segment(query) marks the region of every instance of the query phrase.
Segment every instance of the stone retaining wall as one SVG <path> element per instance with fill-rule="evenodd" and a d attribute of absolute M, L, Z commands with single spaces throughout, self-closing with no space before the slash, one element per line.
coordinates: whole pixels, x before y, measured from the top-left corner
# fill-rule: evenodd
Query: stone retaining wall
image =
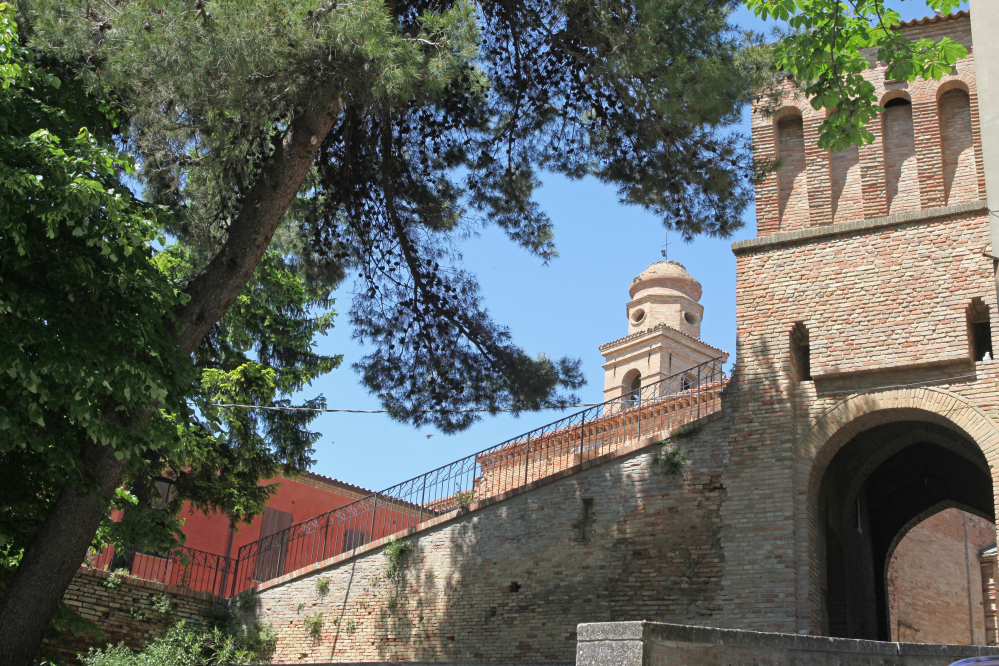
<path fill-rule="evenodd" d="M 61 640 L 48 638 L 43 642 L 43 647 L 55 652 L 63 664 L 80 664 L 77 655 L 90 649 L 123 642 L 130 647 L 137 650 L 153 639 L 162 635 L 179 620 L 200 620 L 208 607 L 219 599 L 210 594 L 130 577 L 122 577 L 120 586 L 113 590 L 106 585 L 111 573 L 84 567 L 78 572 L 64 596 L 64 601 L 83 617 L 95 623 L 105 634 L 105 640 L 98 642 L 89 640 L 89 636 L 76 637 L 68 636 Z M 164 594 L 172 600 L 173 611 L 165 615 L 152 609 L 154 598 Z"/>
<path fill-rule="evenodd" d="M 978 646 L 895 643 L 789 634 L 766 633 L 647 622 L 581 624 L 578 629 L 576 666 L 757 666 L 763 663 L 772 666 L 944 666 L 963 658 L 999 655 L 999 648 Z"/>

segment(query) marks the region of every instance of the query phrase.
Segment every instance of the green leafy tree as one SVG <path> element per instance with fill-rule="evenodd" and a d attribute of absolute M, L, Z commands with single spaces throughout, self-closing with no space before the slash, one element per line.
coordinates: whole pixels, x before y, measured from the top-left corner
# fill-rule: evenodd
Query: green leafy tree
<path fill-rule="evenodd" d="M 271 281 L 269 252 L 320 302 L 350 274 L 357 288 L 349 316 L 356 334 L 374 348 L 358 365 L 363 381 L 398 419 L 454 432 L 478 418 L 466 408 L 517 411 L 571 404 L 582 381 L 578 361 L 528 355 L 486 313 L 473 275 L 462 267 L 456 243 L 483 224 L 497 224 L 514 241 L 546 262 L 556 256 L 552 223 L 532 198 L 543 171 L 597 179 L 617 187 L 622 201 L 647 208 L 685 236 L 731 234 L 751 196 L 753 165 L 747 142 L 730 128 L 762 76 L 759 58 L 741 56 L 742 36 L 727 23 L 736 0 L 548 0 L 351 2 L 246 0 L 239 3 L 128 0 L 106 5 L 26 0 L 17 4 L 23 40 L 40 62 L 95 100 L 106 100 L 119 125 L 108 135 L 137 156 L 146 200 L 166 211 L 150 229 L 167 231 L 182 246 L 153 260 L 147 247 L 143 271 L 158 282 L 143 293 L 157 305 L 134 315 L 175 348 L 142 347 L 166 365 L 156 387 L 175 381 L 164 393 L 123 396 L 129 409 L 75 387 L 101 422 L 113 420 L 124 434 L 96 441 L 74 424 L 71 445 L 96 452 L 79 458 L 80 477 L 98 480 L 103 493 L 87 504 L 59 491 L 38 511 L 24 553 L 0 603 L 0 664 L 28 664 L 50 616 L 118 487 L 134 488 L 134 525 L 143 528 L 168 515 L 152 513 L 150 481 L 166 479 L 200 506 L 222 508 L 235 516 L 258 510 L 254 477 L 269 465 L 301 466 L 308 456 L 307 416 L 286 417 L 220 409 L 223 437 L 213 437 L 212 401 L 275 403 L 284 391 L 334 363 L 280 340 L 276 329 L 254 332 L 256 306 L 239 304 Z M 100 359 L 112 372 L 139 346 L 126 347 Z M 232 496 L 198 498 L 218 476 Z M 81 538 L 67 543 L 57 529 L 72 522 Z M 300 312 L 285 331 L 308 338 Z M 187 398 L 197 403 L 195 413 L 184 412 Z M 73 126 L 92 129 L 89 117 Z M 121 200 L 139 207 L 121 188 Z"/>
<path fill-rule="evenodd" d="M 71 79 L 65 85 L 18 44 L 9 6 L 2 6 L 0 133 L 0 353 L 4 363 L 0 391 L 0 467 L 19 482 L 0 486 L 0 590 L 14 585 L 21 562 L 46 562 L 32 548 L 32 539 L 49 531 L 62 547 L 79 551 L 72 569 L 48 580 L 57 603 L 87 549 L 112 544 L 127 561 L 138 547 L 167 552 L 184 541 L 178 513 L 185 500 L 202 510 L 227 513 L 233 525 L 260 513 L 277 485 L 258 486 L 259 479 L 307 469 L 316 435 L 306 429 L 313 414 L 214 409 L 217 402 L 281 405 L 316 377 L 338 366 L 341 358 L 315 354 L 314 337 L 332 326 L 330 289 L 307 284 L 278 242 L 263 258 L 249 287 L 201 344 L 193 360 L 179 349 L 170 330 L 174 310 L 186 298 L 180 289 L 193 270 L 190 251 L 175 246 L 154 254 L 153 247 L 168 211 L 135 200 L 119 178 L 133 171 L 133 161 L 113 148 L 119 113 Z M 100 633 L 63 603 L 48 611 L 53 632 Z M 22 621 L 46 630 L 45 612 L 28 605 L 19 612 Z M 173 486 L 165 507 L 154 485 L 159 480 Z M 110 521 L 108 507 L 125 510 L 121 520 Z M 19 626 L 4 624 L 0 634 L 18 632 Z M 51 510 L 60 501 L 71 510 L 61 514 Z M 186 402 L 199 405 L 202 419 Z M 323 406 L 321 396 L 308 404 Z"/>
<path fill-rule="evenodd" d="M 836 151 L 873 142 L 875 138 L 866 125 L 885 109 L 878 104 L 874 85 L 863 77 L 863 72 L 870 68 L 872 56 L 887 64 L 886 75 L 888 80 L 939 79 L 950 73 L 957 60 L 967 55 L 967 48 L 947 36 L 935 42 L 929 38 L 910 40 L 898 29 L 901 19 L 899 13 L 886 7 L 883 0 L 745 0 L 745 4 L 758 18 L 786 21 L 791 30 L 776 45 L 773 53 L 777 69 L 791 74 L 816 111 L 825 108 L 829 114 L 819 127 L 819 147 Z M 947 13 L 961 6 L 963 0 L 926 0 L 927 7 L 933 11 Z"/>

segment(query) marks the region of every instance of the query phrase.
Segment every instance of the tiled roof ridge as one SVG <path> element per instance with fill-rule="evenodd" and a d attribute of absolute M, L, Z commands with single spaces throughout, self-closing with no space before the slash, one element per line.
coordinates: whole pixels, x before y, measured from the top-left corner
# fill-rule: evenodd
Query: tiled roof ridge
<path fill-rule="evenodd" d="M 371 495 L 376 494 L 373 490 L 310 471 L 311 470 L 307 470 L 299 476 L 304 476 L 323 483 L 344 488 L 359 493 Z M 294 480 L 295 477 L 283 477 Z"/>
<path fill-rule="evenodd" d="M 708 347 L 722 353 L 727 353 L 725 350 L 715 347 L 676 328 L 664 323 L 660 323 L 655 326 L 636 332 L 615 340 L 600 345 L 598 349 L 602 350 L 609 347 L 641 336 L 661 329 L 671 330 L 693 341 Z"/>
<path fill-rule="evenodd" d="M 947 15 L 937 14 L 918 19 L 914 19 L 907 21 L 900 21 L 899 27 L 909 28 L 942 21 L 951 20 L 962 18 L 970 17 L 970 12 L 966 10 L 961 10 Z"/>

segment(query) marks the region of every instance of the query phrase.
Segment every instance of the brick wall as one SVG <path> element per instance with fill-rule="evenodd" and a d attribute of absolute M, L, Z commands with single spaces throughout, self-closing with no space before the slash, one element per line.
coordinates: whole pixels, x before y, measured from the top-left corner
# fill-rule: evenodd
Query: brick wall
<path fill-rule="evenodd" d="M 454 513 L 409 538 L 414 549 L 400 575 L 389 579 L 386 559 L 378 542 L 365 547 L 357 557 L 342 558 L 260 586 L 261 613 L 278 631 L 279 639 L 273 659 L 278 663 L 340 661 L 414 660 L 419 661 L 570 661 L 575 653 L 575 626 L 580 622 L 664 618 L 703 624 L 719 622 L 725 610 L 719 596 L 724 561 L 719 534 L 721 526 L 719 508 L 726 496 L 712 434 L 715 424 L 709 424 L 700 436 L 682 444 L 690 460 L 683 478 L 669 478 L 652 464 L 655 452 L 648 447 L 563 472 L 564 476 L 468 513 Z M 317 639 L 307 632 L 304 618 L 315 613 L 321 613 L 324 625 Z M 317 593 L 316 579 L 329 577 L 329 593 Z"/>
<path fill-rule="evenodd" d="M 262 585 L 262 613 L 279 631 L 279 661 L 462 660 L 563 661 L 572 657 L 576 623 L 645 619 L 794 634 L 830 632 L 826 527 L 859 511 L 861 535 L 841 544 L 843 552 L 872 552 L 876 545 L 870 529 L 882 509 L 856 488 L 885 460 L 876 442 L 856 447 L 855 476 L 844 475 L 838 488 L 848 500 L 830 522 L 820 492 L 834 457 L 859 435 L 881 425 L 899 425 L 890 449 L 897 453 L 929 432 L 987 480 L 999 462 L 999 366 L 970 359 L 967 312 L 973 298 L 997 312 L 991 263 L 979 254 L 988 241 L 988 217 L 984 208 L 972 57 L 941 82 L 886 83 L 880 65 L 868 74 L 884 101 L 901 96 L 913 101 L 901 124 L 912 127 L 912 150 L 895 151 L 876 130 L 876 143 L 834 158 L 815 148 L 821 115 L 804 100 L 790 99 L 786 117 L 800 115 L 804 150 L 803 171 L 786 161 L 806 190 L 781 193 L 780 173 L 757 188 L 758 238 L 732 245 L 737 257 L 737 361 L 724 394 L 724 415 L 683 445 L 691 461 L 682 481 L 657 474 L 649 451 L 633 452 L 562 472 L 562 476 L 411 535 L 415 550 L 400 579 L 385 581 L 387 561 L 377 544 Z M 944 142 L 938 101 L 951 89 L 967 90 L 975 170 L 973 179 L 959 126 Z M 872 632 L 885 573 L 873 559 L 861 568 L 843 559 L 843 578 L 869 578 L 865 631 Z M 789 333 L 800 322 L 808 331 L 812 380 L 793 381 Z M 969 45 L 968 19 L 933 19 L 908 29 L 910 37 L 950 35 Z M 754 144 L 760 157 L 777 156 L 781 122 L 754 116 Z M 899 172 L 891 202 L 915 210 L 889 217 L 888 171 Z M 316 639 L 305 630 L 305 616 L 320 612 L 324 627 Z M 965 113 L 947 98 L 942 111 L 950 117 Z M 329 594 L 315 592 L 319 576 L 330 577 Z M 955 165 L 948 191 L 944 157 Z M 847 608 L 858 605 L 856 596 L 839 600 Z"/>
<path fill-rule="evenodd" d="M 754 151 L 760 159 L 782 158 L 783 168 L 756 187 L 757 227 L 760 236 L 984 199 L 984 167 L 981 159 L 973 53 L 958 62 L 953 72 L 939 81 L 886 81 L 884 63 L 875 62 L 871 53 L 872 66 L 863 74 L 875 87 L 875 93 L 882 106 L 900 98 L 912 103 L 888 107 L 880 120 L 870 123 L 875 142 L 835 154 L 817 148 L 818 128 L 825 117 L 825 110 L 816 110 L 787 83 L 784 107 L 773 116 L 765 116 L 763 102 L 756 107 L 752 122 Z M 965 17 L 932 20 L 910 25 L 904 31 L 909 39 L 951 37 L 971 49 L 970 21 Z"/>
<path fill-rule="evenodd" d="M 43 645 L 59 654 L 66 664 L 77 664 L 76 654 L 88 652 L 89 648 L 123 643 L 137 650 L 154 638 L 161 636 L 179 620 L 201 620 L 204 611 L 217 599 L 210 594 L 133 578 L 123 578 L 120 587 L 111 590 L 106 584 L 110 576 L 108 572 L 83 568 L 74 578 L 64 597 L 64 601 L 83 617 L 95 623 L 107 635 L 101 643 L 89 641 L 89 636 L 81 637 L 66 636 L 62 640 L 46 638 Z M 154 599 L 164 593 L 173 601 L 174 611 L 168 614 L 157 613 L 152 606 Z"/>
<path fill-rule="evenodd" d="M 888 570 L 888 585 L 893 639 L 908 642 L 988 645 L 985 632 L 982 575 L 978 554 L 982 548 L 995 543 L 995 525 L 981 517 L 951 508 L 930 517 L 912 529 L 898 545 Z"/>

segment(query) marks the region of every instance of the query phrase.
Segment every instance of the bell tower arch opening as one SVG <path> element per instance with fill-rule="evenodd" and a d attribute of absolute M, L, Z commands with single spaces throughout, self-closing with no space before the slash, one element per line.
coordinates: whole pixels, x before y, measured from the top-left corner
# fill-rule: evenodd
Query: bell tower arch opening
<path fill-rule="evenodd" d="M 819 534 L 823 537 L 819 583 L 823 633 L 831 636 L 885 641 L 893 639 L 889 587 L 889 566 L 898 544 L 915 525 L 943 509 L 955 507 L 994 523 L 995 514 L 992 477 L 983 451 L 967 434 L 937 418 L 922 421 L 916 413 L 913 419 L 877 424 L 855 434 L 833 455 L 821 478 L 818 495 Z M 910 581 L 916 590 L 932 586 L 933 571 L 924 571 L 921 580 Z"/>

